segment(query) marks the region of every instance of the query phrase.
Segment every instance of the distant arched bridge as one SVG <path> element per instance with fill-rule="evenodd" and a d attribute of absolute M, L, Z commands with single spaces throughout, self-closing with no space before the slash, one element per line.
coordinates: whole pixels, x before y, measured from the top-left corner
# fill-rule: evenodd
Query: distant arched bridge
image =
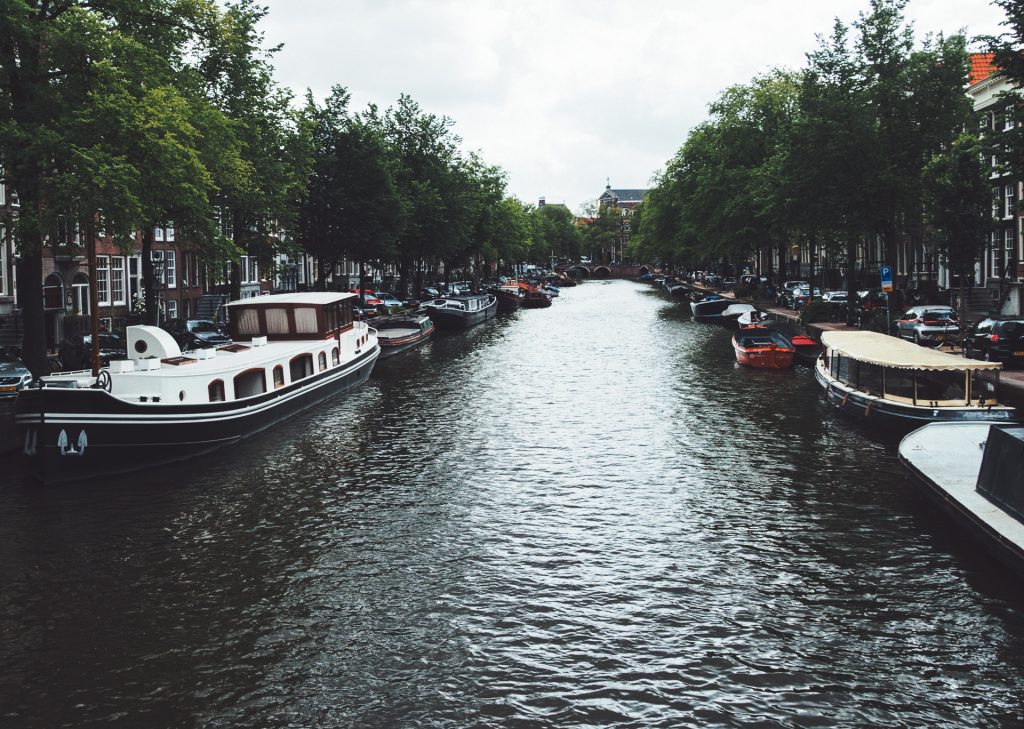
<path fill-rule="evenodd" d="M 558 272 L 572 275 L 575 271 L 576 277 L 591 278 L 636 278 L 641 275 L 653 271 L 652 267 L 644 264 L 561 264 L 555 267 Z"/>

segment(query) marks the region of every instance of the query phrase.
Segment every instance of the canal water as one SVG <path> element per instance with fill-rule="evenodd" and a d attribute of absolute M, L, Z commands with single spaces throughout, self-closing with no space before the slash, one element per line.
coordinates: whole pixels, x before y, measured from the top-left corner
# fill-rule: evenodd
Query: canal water
<path fill-rule="evenodd" d="M 895 457 L 895 445 L 824 409 L 810 371 L 758 372 L 735 366 L 727 331 L 693 322 L 687 310 L 649 286 L 615 280 L 566 289 L 550 309 L 519 312 L 379 364 L 367 386 L 224 453 L 115 480 L 42 489 L 29 481 L 16 458 L 0 460 L 0 727 L 630 727 L 745 726 L 1012 727 L 1024 722 L 1024 597 L 921 499 Z"/>

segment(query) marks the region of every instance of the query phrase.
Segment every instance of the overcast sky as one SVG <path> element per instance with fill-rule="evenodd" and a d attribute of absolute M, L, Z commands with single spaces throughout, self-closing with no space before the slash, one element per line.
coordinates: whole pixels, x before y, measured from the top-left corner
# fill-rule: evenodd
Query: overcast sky
<path fill-rule="evenodd" d="M 682 144 L 689 129 L 706 118 L 707 104 L 729 85 L 746 82 L 773 67 L 801 68 L 818 34 L 829 34 L 835 16 L 850 24 L 868 5 L 868 0 L 641 0 L 630 3 L 578 0 L 262 0 L 271 10 L 263 25 L 268 44 L 285 44 L 275 60 L 279 81 L 301 96 L 308 87 L 321 100 L 334 83 L 349 88 L 355 111 L 372 102 L 386 109 L 404 92 L 412 96 L 425 111 L 452 118 L 465 150 L 479 150 L 486 161 L 508 172 L 509 192 L 525 202 L 561 202 L 578 212 L 583 204 L 601 194 L 608 177 L 613 188 L 643 188 Z M 911 0 L 907 12 L 920 39 L 927 32 L 953 33 L 965 28 L 970 36 L 999 33 L 1003 12 L 985 0 Z"/>

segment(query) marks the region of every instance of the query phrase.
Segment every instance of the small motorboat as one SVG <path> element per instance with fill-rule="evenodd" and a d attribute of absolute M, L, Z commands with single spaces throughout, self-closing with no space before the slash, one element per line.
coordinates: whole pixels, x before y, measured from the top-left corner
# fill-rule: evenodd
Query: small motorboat
<path fill-rule="evenodd" d="M 691 309 L 694 316 L 699 319 L 709 320 L 720 320 L 723 311 L 735 303 L 730 299 L 726 299 L 718 295 L 707 295 L 698 301 L 691 301 Z"/>
<path fill-rule="evenodd" d="M 764 328 L 757 327 L 740 330 L 733 338 L 733 344 L 737 361 L 743 365 L 758 368 L 783 369 L 792 366 L 796 350 L 785 336 L 778 332 Z"/>
<path fill-rule="evenodd" d="M 519 309 L 522 303 L 523 297 L 523 291 L 515 280 L 490 288 L 489 293 L 493 294 L 497 299 L 499 313 L 511 313 Z"/>
<path fill-rule="evenodd" d="M 550 284 L 546 284 L 541 287 L 541 291 L 551 297 L 557 297 L 560 293 L 560 289 L 556 286 Z"/>
<path fill-rule="evenodd" d="M 764 327 L 764 313 L 754 308 L 753 310 L 742 313 L 737 317 L 737 324 L 739 328 L 760 327 Z"/>
<path fill-rule="evenodd" d="M 531 287 L 525 290 L 524 297 L 521 302 L 521 308 L 546 308 L 552 306 L 552 297 L 543 291 L 534 287 Z"/>
<path fill-rule="evenodd" d="M 822 347 L 820 343 L 811 337 L 803 334 L 799 334 L 788 337 L 795 350 L 795 358 L 798 363 L 812 367 L 822 351 Z"/>
<path fill-rule="evenodd" d="M 433 335 L 435 328 L 429 316 L 422 314 L 382 317 L 374 321 L 374 327 L 377 331 L 378 342 L 381 352 L 379 358 L 383 359 L 413 348 L 425 342 Z"/>
<path fill-rule="evenodd" d="M 760 313 L 756 307 L 750 304 L 742 303 L 733 303 L 720 313 L 722 318 L 727 324 L 738 324 L 741 316 L 754 312 L 760 315 Z"/>

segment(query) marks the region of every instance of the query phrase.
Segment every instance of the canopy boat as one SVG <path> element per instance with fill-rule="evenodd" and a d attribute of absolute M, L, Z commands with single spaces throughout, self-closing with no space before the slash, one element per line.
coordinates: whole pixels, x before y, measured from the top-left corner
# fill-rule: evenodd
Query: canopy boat
<path fill-rule="evenodd" d="M 497 297 L 493 294 L 470 294 L 436 299 L 422 305 L 422 310 L 429 315 L 434 324 L 440 329 L 464 329 L 481 323 L 495 316 L 497 309 Z"/>
<path fill-rule="evenodd" d="M 381 352 L 380 357 L 385 358 L 415 347 L 430 339 L 436 329 L 428 315 L 421 314 L 383 317 L 374 321 Z"/>
<path fill-rule="evenodd" d="M 966 421 L 1014 422 L 1019 418 L 1016 409 L 999 403 L 996 398 L 1001 363 L 975 361 L 925 348 L 897 338 L 870 331 L 825 331 L 822 336 L 823 351 L 815 365 L 815 377 L 825 390 L 828 401 L 840 409 L 879 424 L 901 429 L 916 427 L 929 422 Z"/>
<path fill-rule="evenodd" d="M 733 336 L 733 343 L 736 359 L 740 364 L 756 368 L 783 369 L 792 366 L 795 350 L 785 336 L 778 332 L 759 327 L 742 329 Z"/>
<path fill-rule="evenodd" d="M 724 298 L 717 295 L 707 295 L 699 300 L 691 300 L 691 311 L 695 317 L 707 320 L 717 319 L 721 319 L 722 312 L 730 306 L 734 304 L 733 300 Z"/>
<path fill-rule="evenodd" d="M 983 422 L 944 422 L 925 425 L 903 438 L 898 451 L 900 460 L 921 482 L 927 495 L 971 534 L 994 557 L 1016 572 L 1018 576 L 1024 576 L 1024 470 L 1019 465 L 1024 462 L 1024 426 L 991 424 Z"/>
<path fill-rule="evenodd" d="M 132 471 L 186 459 L 229 445 L 367 380 L 380 352 L 375 330 L 351 317 L 354 294 L 330 292 L 269 295 L 231 302 L 227 306 L 233 343 L 183 355 L 171 334 L 155 326 L 127 327 L 128 360 L 114 360 L 95 377 L 89 370 L 43 376 L 36 386 L 19 393 L 15 406 L 20 441 L 33 473 L 45 484 Z"/>

